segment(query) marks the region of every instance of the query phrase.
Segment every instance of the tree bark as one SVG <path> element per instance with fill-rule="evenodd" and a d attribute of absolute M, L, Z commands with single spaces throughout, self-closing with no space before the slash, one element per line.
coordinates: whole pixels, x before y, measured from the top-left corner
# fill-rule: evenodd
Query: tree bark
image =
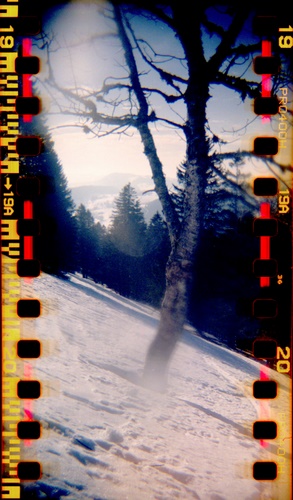
<path fill-rule="evenodd" d="M 146 358 L 143 377 L 145 385 L 156 390 L 162 390 L 166 387 L 168 366 L 178 340 L 183 330 L 187 312 L 189 293 L 192 282 L 195 257 L 199 249 L 203 224 L 205 192 L 209 167 L 211 167 L 210 146 L 206 130 L 207 120 L 206 108 L 209 97 L 209 86 L 214 81 L 234 42 L 244 22 L 247 7 L 240 5 L 230 25 L 224 33 L 222 39 L 215 52 L 208 62 L 205 58 L 202 40 L 201 23 L 205 17 L 206 2 L 171 1 L 172 21 L 163 11 L 156 9 L 156 13 L 165 22 L 167 17 L 183 48 L 188 69 L 187 87 L 184 96 L 187 114 L 183 128 L 186 139 L 186 166 L 184 200 L 184 216 L 179 229 L 176 211 L 166 185 L 162 164 L 159 159 L 151 132 L 148 125 L 151 120 L 148 103 L 140 82 L 139 74 L 130 41 L 126 31 L 119 7 L 114 3 L 114 13 L 125 54 L 125 58 L 130 72 L 130 80 L 139 105 L 136 127 L 140 133 L 146 155 L 151 167 L 156 190 L 162 205 L 169 232 L 172 248 L 166 271 L 166 288 L 162 306 L 158 331 L 149 348 Z M 155 7 L 150 3 L 150 11 Z"/>
<path fill-rule="evenodd" d="M 167 187 L 166 180 L 163 171 L 163 166 L 158 156 L 155 144 L 148 124 L 150 120 L 148 103 L 140 83 L 139 74 L 130 41 L 127 35 L 119 6 L 113 2 L 113 8 L 119 36 L 121 40 L 124 51 L 125 57 L 130 74 L 130 80 L 139 104 L 139 112 L 136 121 L 136 127 L 139 131 L 144 148 L 144 153 L 148 159 L 151 169 L 156 191 L 162 206 L 165 217 L 172 246 L 176 238 L 179 223 L 176 211 Z"/>
<path fill-rule="evenodd" d="M 192 21 L 192 30 L 186 26 L 186 10 L 181 6 L 174 14 L 177 32 L 184 48 L 189 71 L 188 85 L 185 94 L 185 100 L 187 111 L 187 119 L 184 127 L 187 142 L 186 157 L 186 170 L 184 208 L 184 217 L 177 240 L 171 252 L 166 271 L 166 288 L 162 306 L 158 331 L 149 348 L 146 358 L 143 378 L 146 386 L 160 391 L 166 387 L 168 368 L 178 340 L 181 335 L 186 317 L 190 292 L 193 276 L 194 259 L 199 247 L 204 211 L 203 203 L 206 184 L 207 172 L 210 160 L 209 155 L 209 146 L 206 134 L 206 107 L 209 96 L 209 89 L 206 62 L 204 58 L 200 32 L 200 24 L 196 22 L 194 16 L 189 16 Z"/>
<path fill-rule="evenodd" d="M 188 184 L 185 197 L 186 211 L 187 215 L 176 244 L 173 248 L 167 264 L 166 273 L 166 289 L 161 309 L 159 327 L 156 335 L 149 348 L 146 358 L 143 378 L 146 386 L 159 391 L 164 390 L 167 384 L 167 375 L 170 361 L 174 352 L 176 345 L 184 327 L 193 277 L 194 261 L 199 245 L 202 226 L 202 218 L 201 206 L 204 193 L 204 179 L 199 179 L 195 171 L 199 169 L 191 163 Z"/>

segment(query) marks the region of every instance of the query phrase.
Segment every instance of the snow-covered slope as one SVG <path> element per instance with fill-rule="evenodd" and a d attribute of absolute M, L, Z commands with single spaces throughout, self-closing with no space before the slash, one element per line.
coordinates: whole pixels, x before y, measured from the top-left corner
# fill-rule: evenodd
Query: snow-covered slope
<path fill-rule="evenodd" d="M 160 500 L 177 499 L 226 500 L 287 499 L 279 494 L 277 481 L 255 481 L 251 476 L 252 464 L 258 459 L 276 459 L 277 443 L 262 448 L 259 442 L 251 437 L 252 423 L 258 418 L 259 404 L 252 396 L 252 382 L 258 379 L 261 365 L 252 360 L 202 339 L 188 328 L 178 347 L 171 365 L 168 390 L 165 394 L 152 392 L 131 382 L 132 373 L 141 374 L 146 350 L 155 332 L 159 314 L 151 308 L 123 298 L 112 291 L 76 276 L 71 276 L 70 281 L 64 281 L 44 274 L 30 283 L 24 283 L 22 295 L 39 297 L 42 302 L 42 316 L 35 320 L 23 320 L 23 338 L 39 337 L 43 345 L 43 356 L 33 363 L 32 377 L 42 381 L 44 395 L 32 405 L 34 418 L 42 420 L 43 437 L 23 450 L 22 457 L 41 461 L 44 473 L 40 481 L 27 485 L 27 492 L 32 489 L 38 495 L 30 498 L 113 500 Z M 270 372 L 272 377 L 281 381 L 280 399 L 290 385 L 287 377 Z"/>

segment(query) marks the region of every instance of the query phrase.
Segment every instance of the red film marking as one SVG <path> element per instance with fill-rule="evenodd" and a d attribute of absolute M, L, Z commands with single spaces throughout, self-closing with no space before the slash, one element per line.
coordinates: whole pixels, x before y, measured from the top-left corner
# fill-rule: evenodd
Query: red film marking
<path fill-rule="evenodd" d="M 33 237 L 31 236 L 24 236 L 24 259 L 33 259 Z M 33 205 L 32 201 L 28 200 L 24 201 L 24 219 L 32 219 L 33 217 Z"/>
<path fill-rule="evenodd" d="M 266 40 L 267 41 L 262 41 L 262 56 L 265 57 L 270 57 L 271 55 L 271 42 Z"/>
<path fill-rule="evenodd" d="M 24 202 L 24 217 L 25 219 L 29 219 L 33 218 L 33 205 L 32 201 L 28 200 L 27 200 L 25 201 Z"/>
<path fill-rule="evenodd" d="M 260 401 L 260 420 L 267 419 L 269 418 L 269 406 L 267 401 Z M 264 366 L 263 366 L 260 371 L 260 380 L 266 381 L 269 380 L 268 369 Z M 260 440 L 260 445 L 265 448 L 269 446 L 269 443 L 264 440 Z"/>
<path fill-rule="evenodd" d="M 27 421 L 32 421 L 33 419 L 33 414 L 32 410 L 33 406 L 33 401 L 31 400 L 25 400 L 24 405 L 24 420 Z M 32 365 L 29 363 L 25 363 L 24 368 L 24 376 L 29 379 L 32 379 Z M 24 439 L 24 445 L 29 447 L 32 446 L 32 440 L 28 439 Z"/>
<path fill-rule="evenodd" d="M 269 74 L 265 74 L 263 75 L 262 76 L 262 97 L 270 97 L 271 95 L 271 75 Z M 268 57 L 272 55 L 271 45 L 271 41 L 262 41 L 262 56 L 264 57 Z M 262 117 L 262 121 L 265 122 L 270 121 L 270 116 L 268 115 L 263 115 Z"/>
<path fill-rule="evenodd" d="M 260 259 L 266 259 L 270 258 L 270 237 L 262 236 L 260 239 Z M 260 416 L 260 420 L 269 418 L 269 406 L 267 401 L 260 401 L 260 408 L 259 412 Z M 261 216 L 265 218 L 270 218 L 270 203 L 262 203 L 260 208 Z M 268 370 L 264 365 L 260 370 L 260 380 L 265 381 L 269 380 Z M 262 287 L 270 285 L 270 278 L 264 277 L 260 277 L 260 286 Z M 267 448 L 270 444 L 264 440 L 260 440 L 260 444 L 263 448 Z"/>
<path fill-rule="evenodd" d="M 31 75 L 25 74 L 23 76 L 23 96 L 26 97 L 32 97 L 32 88 Z M 31 55 L 32 41 L 28 38 L 24 38 L 23 41 L 22 49 L 23 57 L 27 57 Z M 23 121 L 26 122 L 31 122 L 32 120 L 32 115 L 24 115 L 23 117 Z"/>
<path fill-rule="evenodd" d="M 25 236 L 24 239 L 24 259 L 31 260 L 33 259 L 33 237 L 31 236 Z"/>
<path fill-rule="evenodd" d="M 33 259 L 33 236 L 24 236 L 24 259 Z M 33 97 L 32 88 L 31 75 L 25 74 L 23 76 L 23 97 Z M 33 420 L 33 414 L 32 410 L 33 406 L 33 402 L 31 400 L 27 400 L 24 404 L 24 419 L 29 421 Z M 33 203 L 29 200 L 24 200 L 24 219 L 33 219 Z M 32 42 L 30 38 L 24 38 L 22 48 L 22 53 L 23 57 L 27 57 L 31 55 Z M 27 363 L 24 368 L 24 374 L 28 379 L 32 379 L 32 365 Z M 24 115 L 23 118 L 24 122 L 32 122 L 32 115 Z M 32 440 L 28 440 L 24 440 L 24 445 L 28 447 L 32 446 Z"/>
<path fill-rule="evenodd" d="M 262 367 L 260 371 L 260 380 L 264 381 L 268 381 L 269 379 L 269 375 L 268 375 L 266 367 Z"/>
<path fill-rule="evenodd" d="M 268 236 L 261 236 L 260 239 L 260 259 L 270 259 L 270 237 Z M 270 204 L 268 203 L 262 203 L 260 207 L 260 211 L 262 219 L 263 218 L 270 218 Z M 270 278 L 268 277 L 261 277 L 260 280 L 260 285 L 261 287 L 265 287 L 270 286 Z"/>
<path fill-rule="evenodd" d="M 26 403 L 26 408 L 24 408 L 24 412 L 26 417 L 25 420 L 27 420 L 32 421 L 33 417 L 33 413 L 32 413 L 31 409 L 28 409 L 29 406 L 33 406 L 31 404 L 31 402 L 27 402 L 29 403 Z"/>

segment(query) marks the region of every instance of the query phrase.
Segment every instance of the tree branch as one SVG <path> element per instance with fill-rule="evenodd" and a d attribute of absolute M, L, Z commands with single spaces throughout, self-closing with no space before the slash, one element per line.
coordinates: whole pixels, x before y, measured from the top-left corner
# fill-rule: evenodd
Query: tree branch
<path fill-rule="evenodd" d="M 207 64 L 208 71 L 211 79 L 213 79 L 230 53 L 235 41 L 241 30 L 249 12 L 249 7 L 247 3 L 243 2 L 244 3 L 240 3 L 236 13 L 228 29 L 223 36 L 221 41 L 217 48 L 215 53 L 209 60 Z"/>
<path fill-rule="evenodd" d="M 145 93 L 151 93 L 149 94 L 155 93 L 159 95 L 164 98 L 164 99 L 168 104 L 176 102 L 179 100 L 183 99 L 183 96 L 179 95 L 180 96 L 166 94 L 166 93 L 159 89 L 153 88 L 145 87 L 141 86 L 142 90 Z M 127 89 L 132 90 L 132 85 L 130 84 L 126 84 L 119 82 L 111 84 L 104 84 L 100 91 L 96 92 L 95 95 L 97 96 L 100 94 L 106 94 L 112 90 Z"/>
<path fill-rule="evenodd" d="M 162 80 L 166 82 L 167 84 L 171 86 L 182 95 L 180 88 L 174 84 L 174 81 L 177 81 L 178 83 L 187 84 L 187 80 L 177 75 L 167 72 L 156 65 L 152 60 L 147 57 L 139 45 L 139 41 L 136 37 L 132 28 L 128 20 L 127 22 L 127 26 L 130 31 L 136 46 L 143 60 L 153 69 L 158 73 Z M 140 42 L 146 43 L 144 41 L 140 39 Z"/>
<path fill-rule="evenodd" d="M 246 80 L 239 77 L 229 75 L 218 72 L 215 77 L 211 82 L 211 83 L 224 85 L 228 88 L 230 88 L 239 94 L 243 102 L 246 97 L 255 98 L 260 95 L 259 94 L 260 83 Z"/>
<path fill-rule="evenodd" d="M 148 126 L 148 104 L 145 95 L 141 86 L 138 71 L 131 44 L 126 31 L 123 20 L 122 13 L 118 5 L 114 2 L 113 7 L 115 19 L 123 48 L 125 57 L 130 73 L 130 80 L 139 105 L 138 118 L 136 126 L 140 134 L 144 148 L 144 152 L 148 159 L 152 172 L 152 176 L 158 196 L 162 206 L 169 232 L 171 243 L 174 246 L 179 228 L 179 221 L 178 216 L 175 210 L 174 204 L 167 187 L 165 177 L 163 173 L 163 166 L 158 156 L 153 137 Z"/>
<path fill-rule="evenodd" d="M 290 164 L 288 165 L 282 165 L 275 161 L 273 157 L 264 157 L 255 155 L 253 152 L 245 151 L 238 151 L 234 152 L 220 153 L 215 153 L 211 156 L 214 156 L 215 160 L 215 161 L 220 160 L 231 159 L 231 158 L 235 159 L 236 158 L 240 159 L 247 158 L 252 158 L 257 159 L 262 161 L 268 165 L 274 166 L 281 170 L 281 172 L 285 173 L 286 172 L 293 172 L 293 168 Z"/>
<path fill-rule="evenodd" d="M 162 7 L 163 8 L 159 8 L 156 4 L 158 2 L 154 2 L 151 0 L 140 0 L 139 5 L 139 11 L 141 15 L 141 9 L 144 9 L 146 11 L 145 16 L 149 20 L 152 14 L 153 14 L 155 20 L 159 19 L 173 30 L 175 29 L 174 26 L 174 22 L 172 18 L 165 12 L 164 13 L 163 7 L 164 3 L 163 2 L 161 3 Z M 169 6 L 169 4 L 167 1 L 166 5 Z"/>

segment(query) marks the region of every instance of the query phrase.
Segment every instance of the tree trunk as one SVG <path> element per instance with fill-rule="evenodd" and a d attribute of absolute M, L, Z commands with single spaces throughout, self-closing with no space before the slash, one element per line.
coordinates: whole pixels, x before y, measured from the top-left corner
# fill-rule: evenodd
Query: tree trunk
<path fill-rule="evenodd" d="M 166 271 L 166 289 L 162 306 L 158 332 L 147 353 L 144 371 L 144 383 L 149 387 L 156 389 L 163 389 L 166 383 L 168 365 L 184 326 L 193 274 L 194 258 L 199 245 L 204 210 L 203 205 L 209 159 L 209 142 L 206 135 L 206 107 L 209 96 L 208 70 L 202 46 L 200 21 L 204 10 L 203 5 L 190 5 L 189 0 L 182 0 L 180 4 L 174 1 L 173 10 L 174 28 L 184 50 L 188 68 L 188 83 L 184 97 L 188 117 L 183 128 L 186 138 L 186 161 L 187 165 L 185 182 L 184 219 L 180 226 L 174 205 L 167 188 L 162 164 L 158 156 L 152 134 L 149 128 L 149 122 L 151 118 L 148 114 L 149 106 L 140 82 L 139 75 L 131 44 L 124 25 L 119 6 L 114 3 L 114 14 L 130 74 L 130 78 L 139 106 L 136 125 L 141 137 L 145 153 L 151 166 L 155 188 L 162 205 L 169 232 L 172 248 Z"/>
<path fill-rule="evenodd" d="M 190 291 L 193 279 L 194 262 L 199 244 L 202 227 L 202 216 L 201 207 L 204 191 L 204 179 L 193 172 L 193 182 L 188 178 L 185 201 L 186 205 L 185 211 L 187 215 L 176 244 L 173 248 L 167 264 L 166 273 L 166 290 L 162 305 L 159 325 L 157 333 L 149 348 L 146 358 L 144 370 L 144 382 L 147 387 L 160 391 L 165 389 L 167 382 L 167 374 L 170 360 L 183 330 L 189 303 Z M 199 170 L 190 166 L 190 171 Z"/>
<path fill-rule="evenodd" d="M 186 152 L 187 164 L 185 183 L 184 216 L 179 234 L 173 247 L 166 269 L 166 290 L 162 305 L 158 331 L 147 353 L 144 370 L 144 382 L 146 386 L 159 391 L 166 387 L 168 367 L 176 345 L 183 330 L 187 312 L 191 286 L 193 278 L 194 261 L 200 244 L 204 213 L 204 199 L 208 168 L 210 163 L 209 152 L 209 143 L 206 133 L 206 108 L 209 97 L 209 87 L 206 62 L 203 55 L 200 32 L 200 22 L 196 27 L 195 17 L 191 16 L 193 29 L 186 27 L 186 13 L 182 14 L 182 8 L 178 8 L 177 12 L 174 11 L 178 34 L 185 52 L 189 71 L 188 85 L 185 94 L 185 102 L 187 110 L 187 119 L 184 127 L 187 145 Z"/>
<path fill-rule="evenodd" d="M 173 251 L 168 262 L 166 272 L 166 289 L 164 298 L 161 309 L 159 327 L 156 335 L 149 348 L 146 358 L 143 377 L 144 383 L 147 387 L 161 391 L 164 390 L 167 384 L 167 375 L 169 363 L 178 340 L 182 332 L 186 316 L 189 291 L 192 280 L 192 260 L 180 259 L 177 251 Z"/>

